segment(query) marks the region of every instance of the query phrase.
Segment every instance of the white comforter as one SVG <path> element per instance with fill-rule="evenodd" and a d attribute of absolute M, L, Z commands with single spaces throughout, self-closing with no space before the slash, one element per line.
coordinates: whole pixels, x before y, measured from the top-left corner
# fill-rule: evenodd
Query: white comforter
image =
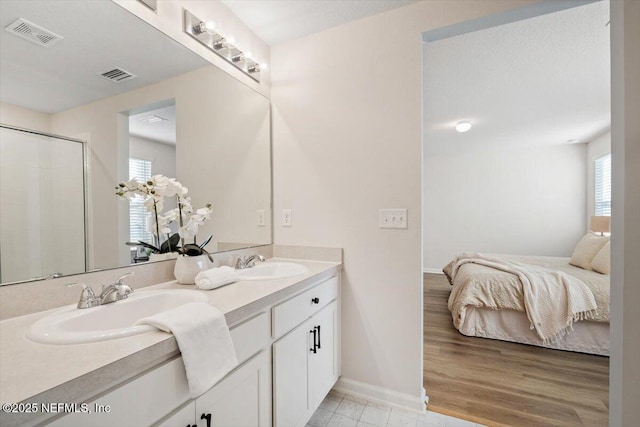
<path fill-rule="evenodd" d="M 454 287 L 449 300 L 449 307 L 453 316 L 454 324 L 458 329 L 464 321 L 466 307 L 470 306 L 503 310 L 513 310 L 525 312 L 541 338 L 545 340 L 562 335 L 575 319 L 592 318 L 597 321 L 608 321 L 609 307 L 608 277 L 591 271 L 582 270 L 569 265 L 566 258 L 502 256 L 485 256 L 477 254 L 466 254 L 450 262 L 444 270 Z M 541 286 L 544 290 L 542 294 L 531 286 Z"/>

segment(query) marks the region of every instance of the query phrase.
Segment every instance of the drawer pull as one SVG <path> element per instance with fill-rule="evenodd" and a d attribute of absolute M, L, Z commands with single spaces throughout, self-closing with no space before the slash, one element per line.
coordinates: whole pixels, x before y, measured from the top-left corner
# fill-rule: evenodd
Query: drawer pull
<path fill-rule="evenodd" d="M 317 333 L 318 337 L 317 346 L 318 349 L 321 349 L 321 334 L 320 325 L 319 325 L 315 328 L 317 328 Z"/>
<path fill-rule="evenodd" d="M 211 420 L 212 416 L 211 413 L 205 414 L 203 413 L 200 418 L 206 420 L 206 427 L 211 427 Z"/>
<path fill-rule="evenodd" d="M 315 327 L 309 332 L 313 334 L 313 348 L 310 349 L 310 352 L 315 353 L 313 354 L 317 353 L 317 341 L 316 343 L 317 336 L 317 332 Z"/>
<path fill-rule="evenodd" d="M 313 304 L 319 304 L 320 301 L 318 297 L 313 297 L 315 298 L 311 298 L 313 299 L 311 300 Z"/>

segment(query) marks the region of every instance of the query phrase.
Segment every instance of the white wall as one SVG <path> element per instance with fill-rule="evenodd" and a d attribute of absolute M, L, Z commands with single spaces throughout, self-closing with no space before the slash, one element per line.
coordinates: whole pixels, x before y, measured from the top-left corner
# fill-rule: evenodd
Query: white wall
<path fill-rule="evenodd" d="M 47 133 L 50 132 L 51 122 L 51 115 L 49 114 L 31 110 L 11 104 L 0 102 L 0 123 L 7 125 L 43 132 Z"/>
<path fill-rule="evenodd" d="M 152 175 L 161 174 L 170 177 L 176 177 L 176 146 L 132 135 L 130 135 L 129 142 L 129 157 L 152 161 Z"/>
<path fill-rule="evenodd" d="M 636 0 L 617 0 L 611 2 L 612 76 L 612 178 L 613 182 L 612 207 L 612 227 L 611 322 L 610 395 L 610 427 L 636 427 L 640 418 L 640 337 L 640 265 L 640 187 L 640 3 Z"/>
<path fill-rule="evenodd" d="M 590 221 L 590 217 L 595 214 L 595 160 L 607 154 L 611 153 L 611 133 L 610 131 L 597 138 L 587 144 L 587 221 Z"/>
<path fill-rule="evenodd" d="M 570 256 L 577 242 L 587 230 L 585 210 L 587 196 L 586 167 L 586 144 L 504 149 L 490 148 L 459 152 L 453 151 L 430 153 L 425 149 L 424 166 L 423 206 L 424 266 L 426 271 L 439 272 L 458 253 L 471 251 L 475 252 L 531 255 Z"/>
<path fill-rule="evenodd" d="M 340 386 L 418 409 L 422 387 L 422 335 L 421 178 L 422 32 L 531 3 L 523 1 L 455 1 L 442 0 L 416 3 L 289 42 L 272 48 L 272 80 L 275 243 L 344 247 L 342 358 L 343 377 Z M 405 230 L 378 229 L 379 208 L 408 208 L 409 228 Z M 280 222 L 281 209 L 293 208 L 293 227 L 283 228 Z"/>

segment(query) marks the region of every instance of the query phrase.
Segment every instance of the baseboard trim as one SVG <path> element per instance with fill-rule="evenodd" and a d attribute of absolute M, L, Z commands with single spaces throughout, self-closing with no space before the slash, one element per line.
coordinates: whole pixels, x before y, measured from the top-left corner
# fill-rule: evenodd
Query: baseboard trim
<path fill-rule="evenodd" d="M 425 273 L 436 274 L 444 274 L 442 270 L 443 269 L 431 268 L 423 268 L 423 272 Z"/>
<path fill-rule="evenodd" d="M 426 412 L 426 401 L 428 398 L 423 387 L 421 391 L 421 396 L 415 396 L 398 392 L 377 386 L 342 377 L 340 378 L 333 388 L 339 392 L 347 394 L 373 402 L 383 404 L 421 414 Z"/>

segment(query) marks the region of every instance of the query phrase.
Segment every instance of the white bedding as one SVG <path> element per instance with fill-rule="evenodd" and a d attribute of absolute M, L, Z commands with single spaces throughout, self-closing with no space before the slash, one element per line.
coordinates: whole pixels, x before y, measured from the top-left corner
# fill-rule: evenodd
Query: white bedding
<path fill-rule="evenodd" d="M 598 314 L 594 320 L 575 322 L 567 335 L 547 345 L 543 341 L 530 327 L 523 299 L 522 285 L 516 275 L 485 266 L 470 263 L 462 265 L 454 278 L 452 292 L 449 299 L 449 305 L 456 328 L 465 335 L 485 337 L 561 349 L 604 355 L 609 355 L 608 325 L 609 317 L 609 276 L 581 269 L 568 264 L 568 258 L 494 255 L 510 260 L 559 270 L 578 278 L 584 282 L 592 291 L 598 306 Z M 451 281 L 452 263 L 443 269 Z"/>
<path fill-rule="evenodd" d="M 609 324 L 604 322 L 581 321 L 573 323 L 573 330 L 560 340 L 543 345 L 542 341 L 533 330 L 529 329 L 529 322 L 527 317 L 524 313 L 510 310 L 497 310 L 472 307 L 468 309 L 466 318 L 458 331 L 464 335 L 480 337 L 526 344 L 555 349 L 609 356 Z"/>

